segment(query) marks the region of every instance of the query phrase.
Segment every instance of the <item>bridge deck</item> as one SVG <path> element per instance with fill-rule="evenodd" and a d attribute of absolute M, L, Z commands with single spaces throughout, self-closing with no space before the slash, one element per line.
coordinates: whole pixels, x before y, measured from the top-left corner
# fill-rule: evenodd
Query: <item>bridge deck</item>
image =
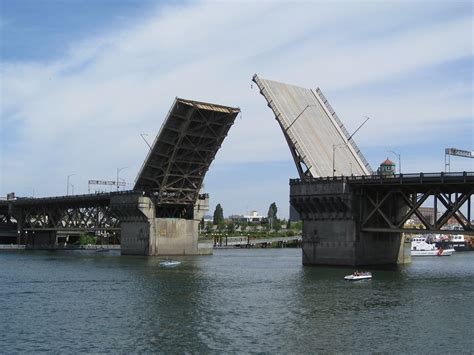
<path fill-rule="evenodd" d="M 258 86 L 262 94 L 268 102 L 268 106 L 272 109 L 286 139 L 298 170 L 300 177 L 307 176 L 317 177 L 333 175 L 333 168 L 337 175 L 344 174 L 368 175 L 372 173 L 370 166 L 350 136 L 342 123 L 322 93 L 320 89 L 313 90 L 269 80 L 259 78 L 256 74 L 252 79 Z"/>
<path fill-rule="evenodd" d="M 403 184 L 420 185 L 470 183 L 474 183 L 474 172 L 458 172 L 442 173 L 420 173 L 402 174 L 386 175 L 388 176 L 379 175 L 343 176 L 311 178 L 304 178 L 290 179 L 290 184 L 321 183 L 333 183 L 337 181 L 345 182 L 352 185 L 399 185 Z"/>

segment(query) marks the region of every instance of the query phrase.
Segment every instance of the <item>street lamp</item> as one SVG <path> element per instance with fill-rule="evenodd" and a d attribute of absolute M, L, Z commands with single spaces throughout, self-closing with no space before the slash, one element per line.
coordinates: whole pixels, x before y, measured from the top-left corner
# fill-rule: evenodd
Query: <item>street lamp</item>
<path fill-rule="evenodd" d="M 398 153 L 394 151 L 388 151 L 390 152 L 397 156 L 399 164 L 399 174 L 401 174 L 401 154 Z"/>
<path fill-rule="evenodd" d="M 336 149 L 342 146 L 347 146 L 352 138 L 360 129 L 370 118 L 371 117 L 366 116 L 362 116 L 366 118 L 364 122 L 349 136 L 346 143 L 336 144 L 338 145 L 333 144 L 333 178 L 335 175 L 335 153 Z M 351 169 L 352 171 L 352 167 L 351 165 Z"/>
<path fill-rule="evenodd" d="M 333 172 L 332 176 L 334 177 L 335 175 L 335 170 L 336 172 L 335 165 L 335 152 L 337 148 L 343 147 L 347 146 L 347 143 L 343 143 L 341 144 L 333 144 L 332 164 Z"/>
<path fill-rule="evenodd" d="M 286 131 L 288 131 L 291 126 L 299 119 L 306 110 L 307 109 L 310 107 L 318 106 L 313 104 L 314 105 L 307 105 L 296 117 L 292 122 L 285 130 Z"/>
<path fill-rule="evenodd" d="M 117 168 L 117 178 L 116 182 L 117 186 L 117 192 L 119 189 L 119 175 L 120 171 L 124 170 L 125 169 L 129 167 L 123 167 L 121 168 Z"/>
<path fill-rule="evenodd" d="M 67 176 L 67 197 L 69 194 L 69 185 L 70 187 L 69 181 L 70 177 L 75 175 L 77 174 L 71 174 Z"/>
<path fill-rule="evenodd" d="M 148 134 L 140 134 L 140 135 L 145 142 L 148 146 L 150 150 L 152 149 L 151 145 L 148 143 L 144 136 L 148 136 Z"/>

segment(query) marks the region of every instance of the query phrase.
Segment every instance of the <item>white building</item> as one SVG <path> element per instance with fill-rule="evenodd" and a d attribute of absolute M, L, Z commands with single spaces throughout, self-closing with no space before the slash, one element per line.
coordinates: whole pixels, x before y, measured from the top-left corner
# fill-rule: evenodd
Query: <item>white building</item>
<path fill-rule="evenodd" d="M 267 221 L 267 217 L 265 216 L 259 215 L 257 211 L 251 211 L 249 215 L 234 215 L 229 217 L 232 221 L 237 222 L 245 222 L 251 224 L 251 223 L 258 224 L 266 223 Z"/>

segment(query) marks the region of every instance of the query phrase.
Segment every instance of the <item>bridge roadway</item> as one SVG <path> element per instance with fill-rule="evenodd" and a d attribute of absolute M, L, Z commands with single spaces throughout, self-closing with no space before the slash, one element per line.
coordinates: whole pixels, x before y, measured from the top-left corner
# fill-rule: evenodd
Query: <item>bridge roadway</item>
<path fill-rule="evenodd" d="M 116 231 L 120 229 L 118 218 L 111 212 L 110 207 L 111 197 L 116 196 L 140 195 L 139 193 L 132 191 L 119 192 L 103 193 L 37 198 L 21 198 L 5 201 L 0 201 L 0 214 L 6 219 L 14 219 L 21 222 L 17 229 L 24 231 L 97 231 L 101 230 Z"/>

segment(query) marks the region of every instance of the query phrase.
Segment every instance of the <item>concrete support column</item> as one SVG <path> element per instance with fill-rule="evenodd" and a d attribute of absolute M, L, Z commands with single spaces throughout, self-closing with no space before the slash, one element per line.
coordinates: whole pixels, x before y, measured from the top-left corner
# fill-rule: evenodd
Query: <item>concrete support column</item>
<path fill-rule="evenodd" d="M 355 193 L 347 182 L 334 180 L 290 185 L 290 202 L 299 213 L 303 222 L 302 245 L 302 256 L 304 265 L 376 265 L 405 263 L 410 262 L 409 250 L 400 233 L 369 233 L 361 231 L 360 222 L 368 203 L 365 195 L 359 191 Z M 384 213 L 396 222 L 404 211 L 403 203 L 400 197 L 393 196 L 383 207 Z"/>
<path fill-rule="evenodd" d="M 198 229 L 199 221 L 177 218 L 156 218 L 155 204 L 148 197 L 136 195 L 114 196 L 111 202 L 111 208 L 119 217 L 121 221 L 121 254 L 126 255 L 161 256 L 182 255 L 198 255 Z"/>

